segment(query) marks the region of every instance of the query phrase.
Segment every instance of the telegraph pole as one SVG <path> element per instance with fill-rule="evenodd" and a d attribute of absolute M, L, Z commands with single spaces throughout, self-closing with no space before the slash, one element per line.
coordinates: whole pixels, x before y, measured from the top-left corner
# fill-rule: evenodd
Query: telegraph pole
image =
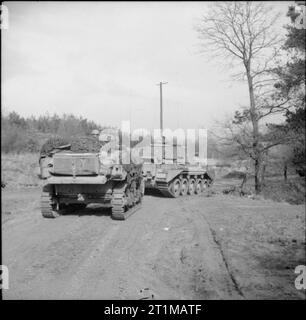
<path fill-rule="evenodd" d="M 162 89 L 163 84 L 167 84 L 169 82 L 161 82 L 158 84 L 156 85 L 159 85 L 160 89 L 160 127 L 161 133 L 162 135 L 163 127 L 163 104 Z"/>
<path fill-rule="evenodd" d="M 160 128 L 161 132 L 162 150 L 162 163 L 164 163 L 165 155 L 165 137 L 163 135 L 163 105 L 162 88 L 163 84 L 167 84 L 169 82 L 160 82 L 160 83 L 156 85 L 159 85 L 160 89 Z"/>

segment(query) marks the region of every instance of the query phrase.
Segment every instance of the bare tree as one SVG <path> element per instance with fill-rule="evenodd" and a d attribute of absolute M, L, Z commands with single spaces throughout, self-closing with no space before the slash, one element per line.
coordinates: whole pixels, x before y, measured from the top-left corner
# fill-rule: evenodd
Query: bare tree
<path fill-rule="evenodd" d="M 260 132 L 259 121 L 268 116 L 287 110 L 287 100 L 282 98 L 276 102 L 272 99 L 273 93 L 273 78 L 271 73 L 280 50 L 281 36 L 273 29 L 279 14 L 272 14 L 267 4 L 260 2 L 222 2 L 213 4 L 210 10 L 201 20 L 196 28 L 203 48 L 202 52 L 211 54 L 216 57 L 228 58 L 229 63 L 237 63 L 236 66 L 242 70 L 233 76 L 248 83 L 249 104 L 242 112 L 236 111 L 234 124 L 240 125 L 239 134 L 232 132 L 235 142 L 239 144 L 243 151 L 254 160 L 255 180 L 255 190 L 258 194 L 262 189 L 261 179 L 261 171 L 265 153 L 271 146 L 260 141 Z"/>

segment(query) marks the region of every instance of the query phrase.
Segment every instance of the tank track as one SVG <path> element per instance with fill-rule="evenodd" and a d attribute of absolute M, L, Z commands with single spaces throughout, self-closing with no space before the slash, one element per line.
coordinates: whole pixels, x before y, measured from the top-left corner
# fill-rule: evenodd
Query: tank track
<path fill-rule="evenodd" d="M 54 209 L 54 205 L 51 194 L 49 192 L 43 191 L 41 195 L 41 212 L 43 217 L 48 218 L 55 218 L 59 216 L 58 211 L 57 213 Z"/>
<path fill-rule="evenodd" d="M 124 188 L 120 188 L 116 189 L 113 190 L 112 209 L 112 218 L 116 220 L 125 220 L 141 208 L 142 204 L 141 203 L 143 194 L 141 188 L 137 188 L 137 193 L 138 199 L 136 198 L 134 203 L 132 205 L 128 205 L 128 201 L 126 195 L 127 185 L 125 185 Z"/>
<path fill-rule="evenodd" d="M 163 196 L 168 197 L 174 198 L 176 197 L 172 192 L 170 188 L 171 188 L 170 185 L 172 184 L 165 182 L 158 182 L 157 185 L 157 189 L 161 192 Z"/>

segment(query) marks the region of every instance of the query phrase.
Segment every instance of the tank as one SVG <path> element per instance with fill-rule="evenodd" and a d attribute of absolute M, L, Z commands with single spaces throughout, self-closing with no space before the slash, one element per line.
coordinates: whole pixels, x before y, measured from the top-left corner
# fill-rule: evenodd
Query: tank
<path fill-rule="evenodd" d="M 124 164 L 116 163 L 112 157 L 98 152 L 86 152 L 88 149 L 88 139 L 86 143 L 79 139 L 78 148 L 75 148 L 72 141 L 70 150 L 62 150 L 53 154 L 52 159 L 49 163 L 49 175 L 45 181 L 42 192 L 41 199 L 41 212 L 44 218 L 54 218 L 63 213 L 72 209 L 84 208 L 89 204 L 95 203 L 105 208 L 111 208 L 111 215 L 113 219 L 124 220 L 140 208 L 144 192 L 144 185 L 142 173 L 142 162 L 138 163 Z M 86 146 L 83 150 L 80 146 Z"/>
<path fill-rule="evenodd" d="M 212 175 L 205 170 L 200 167 L 196 166 L 184 165 L 174 165 L 161 164 L 156 170 L 156 175 L 154 181 L 154 188 L 158 189 L 164 196 L 176 198 L 176 197 L 188 195 L 198 195 L 205 191 L 209 187 L 210 187 L 213 181 Z"/>
<path fill-rule="evenodd" d="M 160 191 L 165 196 L 174 198 L 187 195 L 198 195 L 205 191 L 213 182 L 213 174 L 202 168 L 197 166 L 169 164 L 158 164 L 154 165 L 151 165 L 149 171 L 145 165 L 144 176 L 146 189 L 155 189 Z"/>
<path fill-rule="evenodd" d="M 159 162 L 156 158 L 144 157 L 143 173 L 146 189 L 154 189 L 160 191 L 165 196 L 175 198 L 180 196 L 193 195 L 198 195 L 200 194 L 210 187 L 214 179 L 214 174 L 213 170 L 208 170 L 207 166 L 203 167 L 200 163 L 186 164 L 182 158 L 180 159 L 177 155 L 185 152 L 183 149 L 181 153 L 176 152 L 176 157 L 171 159 L 163 158 L 162 163 L 156 163 Z"/>

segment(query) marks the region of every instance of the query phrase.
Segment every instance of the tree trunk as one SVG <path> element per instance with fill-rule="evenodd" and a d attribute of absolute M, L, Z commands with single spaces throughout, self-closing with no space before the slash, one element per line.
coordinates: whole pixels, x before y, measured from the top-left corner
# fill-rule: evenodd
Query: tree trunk
<path fill-rule="evenodd" d="M 259 159 L 255 159 L 255 166 L 254 164 L 255 168 L 255 193 L 258 194 L 260 193 L 262 189 L 262 185 L 260 177 L 260 170 L 261 164 L 260 166 L 260 161 Z"/>
<path fill-rule="evenodd" d="M 261 162 L 261 158 L 259 146 L 259 138 L 258 119 L 256 111 L 254 91 L 253 83 L 253 79 L 251 75 L 251 71 L 250 60 L 245 63 L 245 64 L 248 82 L 249 93 L 250 101 L 250 116 L 252 124 L 253 130 L 253 151 L 255 171 L 255 192 L 256 194 L 260 193 L 262 189 L 262 185 L 260 177 Z"/>
<path fill-rule="evenodd" d="M 261 187 L 264 187 L 265 185 L 265 177 L 266 163 L 263 163 L 262 165 L 261 176 L 261 180 L 260 184 L 261 182 Z"/>
<path fill-rule="evenodd" d="M 287 163 L 284 164 L 284 170 L 283 168 L 284 172 L 283 170 L 284 174 L 284 179 L 286 183 L 287 181 Z"/>
<path fill-rule="evenodd" d="M 268 151 L 264 151 L 266 152 L 261 152 L 261 181 L 260 179 L 261 191 L 265 185 L 265 174 L 267 163 Z"/>
<path fill-rule="evenodd" d="M 242 182 L 240 186 L 240 196 L 244 195 L 244 191 L 243 190 L 245 184 L 247 180 L 247 178 L 248 172 L 246 171 L 243 178 Z"/>

